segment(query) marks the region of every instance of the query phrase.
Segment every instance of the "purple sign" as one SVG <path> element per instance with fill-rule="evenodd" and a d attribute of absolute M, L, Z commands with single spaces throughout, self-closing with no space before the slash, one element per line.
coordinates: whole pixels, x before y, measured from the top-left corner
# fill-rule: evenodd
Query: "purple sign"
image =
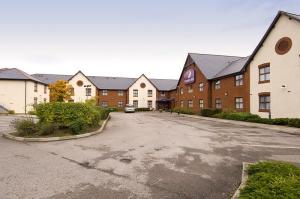
<path fill-rule="evenodd" d="M 184 82 L 185 84 L 189 84 L 194 83 L 195 79 L 195 73 L 194 69 L 189 69 L 185 71 L 183 76 Z"/>

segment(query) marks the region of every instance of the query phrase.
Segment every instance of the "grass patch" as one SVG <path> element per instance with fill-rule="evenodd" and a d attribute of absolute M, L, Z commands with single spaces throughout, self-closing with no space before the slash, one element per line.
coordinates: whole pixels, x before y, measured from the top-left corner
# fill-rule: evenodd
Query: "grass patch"
<path fill-rule="evenodd" d="M 276 161 L 266 161 L 264 162 L 260 162 L 254 165 L 250 165 L 247 171 L 249 176 L 245 187 L 241 190 L 240 194 L 239 199 L 255 199 L 259 198 L 264 199 L 300 199 L 300 168 L 288 163 Z"/>

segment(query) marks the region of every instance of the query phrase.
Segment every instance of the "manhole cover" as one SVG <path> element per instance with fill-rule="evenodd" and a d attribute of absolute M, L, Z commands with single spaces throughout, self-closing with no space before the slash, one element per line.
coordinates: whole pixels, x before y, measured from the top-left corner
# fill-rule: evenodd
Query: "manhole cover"
<path fill-rule="evenodd" d="M 129 164 L 130 162 L 131 164 L 132 159 L 127 158 L 124 158 L 120 159 L 121 162 Z"/>

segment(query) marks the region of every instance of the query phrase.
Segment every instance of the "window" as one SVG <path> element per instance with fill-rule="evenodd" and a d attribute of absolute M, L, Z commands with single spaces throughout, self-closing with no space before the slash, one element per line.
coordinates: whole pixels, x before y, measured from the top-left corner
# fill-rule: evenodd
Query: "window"
<path fill-rule="evenodd" d="M 152 97 L 152 90 L 148 90 L 148 97 Z"/>
<path fill-rule="evenodd" d="M 199 101 L 199 106 L 201 109 L 204 108 L 204 101 L 205 100 L 201 99 Z"/>
<path fill-rule="evenodd" d="M 70 88 L 71 96 L 74 96 L 74 88 L 72 87 Z"/>
<path fill-rule="evenodd" d="M 180 88 L 180 93 L 182 96 L 184 92 L 183 88 Z"/>
<path fill-rule="evenodd" d="M 243 74 L 239 74 L 241 75 L 236 75 L 235 78 L 235 85 L 238 86 L 242 86 L 243 84 Z"/>
<path fill-rule="evenodd" d="M 38 90 L 38 85 L 35 81 L 34 86 L 34 92 L 37 92 Z"/>
<path fill-rule="evenodd" d="M 123 101 L 118 101 L 118 107 L 121 108 L 123 107 Z"/>
<path fill-rule="evenodd" d="M 215 89 L 220 89 L 220 80 L 216 80 L 218 81 L 215 81 Z"/>
<path fill-rule="evenodd" d="M 190 84 L 190 86 L 188 86 L 188 93 L 193 93 L 193 88 Z"/>
<path fill-rule="evenodd" d="M 37 103 L 38 98 L 36 97 L 34 97 L 34 105 L 37 105 L 38 101 Z"/>
<path fill-rule="evenodd" d="M 118 96 L 123 96 L 123 92 L 124 93 L 122 90 L 118 90 Z"/>
<path fill-rule="evenodd" d="M 180 107 L 183 108 L 184 106 L 184 101 L 180 101 Z"/>
<path fill-rule="evenodd" d="M 47 94 L 47 87 L 48 86 L 44 85 L 44 94 Z"/>
<path fill-rule="evenodd" d="M 148 104 L 148 108 L 152 109 L 153 108 L 152 103 L 153 105 L 152 100 L 148 100 L 147 106 Z"/>
<path fill-rule="evenodd" d="M 160 95 L 163 97 L 166 95 L 165 92 L 166 91 L 161 91 Z"/>
<path fill-rule="evenodd" d="M 216 98 L 218 99 L 215 99 L 215 108 L 217 109 L 221 109 L 222 107 L 221 99 L 220 98 Z"/>
<path fill-rule="evenodd" d="M 204 83 L 200 83 L 199 86 L 199 91 L 204 91 Z"/>
<path fill-rule="evenodd" d="M 133 100 L 133 106 L 136 108 L 138 108 L 138 100 Z"/>
<path fill-rule="evenodd" d="M 108 105 L 107 101 L 102 101 L 101 103 L 101 107 L 108 107 Z"/>
<path fill-rule="evenodd" d="M 103 96 L 107 96 L 108 95 L 108 91 L 106 90 L 102 90 L 102 94 Z"/>
<path fill-rule="evenodd" d="M 86 96 L 91 96 L 91 88 L 86 88 Z"/>
<path fill-rule="evenodd" d="M 260 93 L 259 96 L 259 111 L 262 112 L 269 112 L 270 110 L 270 93 Z"/>
<path fill-rule="evenodd" d="M 241 97 L 236 97 L 235 100 L 235 105 L 236 109 L 243 109 L 243 98 Z"/>
<path fill-rule="evenodd" d="M 45 99 L 44 97 L 44 103 L 48 102 L 47 101 L 46 97 Z"/>
<path fill-rule="evenodd" d="M 193 100 L 188 100 L 188 107 L 191 108 L 193 107 Z"/>
<path fill-rule="evenodd" d="M 259 70 L 259 83 L 266 83 L 270 82 L 270 64 L 268 63 L 264 64 L 258 66 Z"/>
<path fill-rule="evenodd" d="M 135 89 L 133 91 L 133 97 L 138 97 L 138 91 L 139 90 Z"/>

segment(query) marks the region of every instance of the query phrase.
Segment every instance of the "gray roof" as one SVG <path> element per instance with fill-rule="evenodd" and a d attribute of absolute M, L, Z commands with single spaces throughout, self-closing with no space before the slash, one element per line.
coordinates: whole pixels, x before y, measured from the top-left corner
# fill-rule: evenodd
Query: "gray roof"
<path fill-rule="evenodd" d="M 279 13 L 283 14 L 292 18 L 296 19 L 300 21 L 300 15 L 295 14 L 286 12 L 284 11 L 279 11 Z"/>
<path fill-rule="evenodd" d="M 232 62 L 238 60 L 242 58 L 243 57 L 234 56 L 214 55 L 207 54 L 203 54 L 189 53 L 189 55 L 195 63 L 199 68 L 202 73 L 204 74 L 207 79 L 211 79 L 215 78 L 216 75 Z"/>
<path fill-rule="evenodd" d="M 71 75 L 66 75 L 50 74 L 33 74 L 32 76 L 39 79 L 44 82 L 48 84 L 50 84 L 56 82 L 58 80 L 63 80 L 67 81 L 73 76 Z"/>
<path fill-rule="evenodd" d="M 97 88 L 101 89 L 116 90 L 126 90 L 136 79 L 137 78 L 132 78 L 116 77 L 112 77 L 94 76 L 87 76 L 87 78 L 89 78 Z"/>
<path fill-rule="evenodd" d="M 94 76 L 86 76 L 98 89 L 119 90 L 126 90 L 138 79 L 136 78 L 116 77 Z M 68 81 L 74 75 L 67 75 L 47 74 L 35 74 L 31 75 L 33 76 L 48 84 L 53 83 L 58 80 L 63 80 Z M 151 82 L 155 85 L 158 90 L 162 90 L 164 91 L 171 90 L 175 89 L 177 84 L 177 80 L 163 79 L 150 79 Z"/>
<path fill-rule="evenodd" d="M 20 70 L 16 68 L 4 68 L 0 69 L 0 79 L 5 80 L 28 80 L 45 84 L 44 82 L 39 79 L 35 78 L 35 77 L 28 74 L 23 71 Z"/>
<path fill-rule="evenodd" d="M 241 71 L 248 60 L 249 59 L 249 55 L 248 57 L 241 58 L 235 61 L 231 62 L 222 70 L 213 77 L 216 78 L 217 78 L 226 76 L 237 73 Z"/>
<path fill-rule="evenodd" d="M 168 79 L 150 79 L 150 80 L 155 86 L 158 90 L 163 91 L 167 91 L 176 89 L 177 84 L 178 82 L 178 80 Z"/>

